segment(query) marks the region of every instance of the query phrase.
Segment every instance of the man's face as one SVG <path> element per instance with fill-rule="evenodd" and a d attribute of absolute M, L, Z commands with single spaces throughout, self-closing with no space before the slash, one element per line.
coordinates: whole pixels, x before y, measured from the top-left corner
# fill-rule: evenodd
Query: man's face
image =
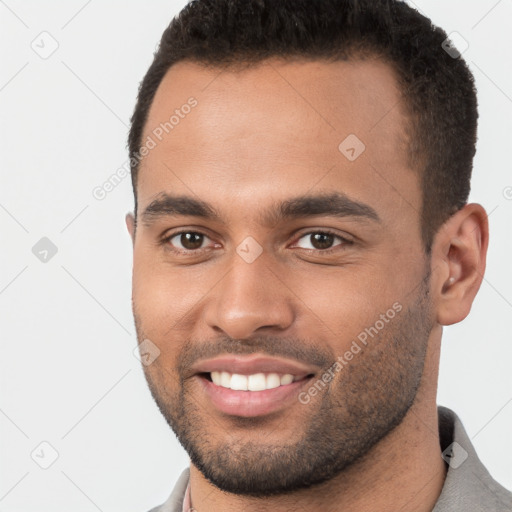
<path fill-rule="evenodd" d="M 263 496 L 292 490 L 328 480 L 366 453 L 405 417 L 421 384 L 424 361 L 433 320 L 427 275 L 429 269 L 420 237 L 421 192 L 417 173 L 407 167 L 406 124 L 394 75 L 385 63 L 370 61 L 334 63 L 269 61 L 243 72 L 205 68 L 185 61 L 172 67 L 160 85 L 150 111 L 142 141 L 152 147 L 142 161 L 139 177 L 137 226 L 134 243 L 133 306 L 139 343 L 148 338 L 161 354 L 144 369 L 153 397 L 194 463 L 208 479 L 225 491 Z M 209 205 L 201 212 L 183 197 Z"/>

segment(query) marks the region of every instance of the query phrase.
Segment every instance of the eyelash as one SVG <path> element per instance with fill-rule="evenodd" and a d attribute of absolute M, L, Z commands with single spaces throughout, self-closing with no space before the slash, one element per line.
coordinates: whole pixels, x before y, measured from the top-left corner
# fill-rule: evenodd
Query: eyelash
<path fill-rule="evenodd" d="M 329 254 L 338 250 L 343 250 L 343 247 L 349 245 L 353 245 L 353 241 L 343 237 L 336 233 L 328 229 L 324 229 L 320 230 L 314 230 L 303 233 L 298 237 L 297 241 L 308 235 L 317 234 L 327 234 L 339 239 L 343 243 L 327 249 L 308 249 L 300 248 L 306 251 L 324 254 Z M 209 238 L 206 234 L 200 231 L 188 230 L 182 230 L 180 231 L 174 232 L 165 237 L 161 240 L 161 244 L 165 246 L 169 250 L 178 254 L 183 254 L 187 255 L 198 254 L 210 249 L 208 247 L 190 250 L 185 250 L 173 247 L 169 243 L 172 238 L 185 233 L 191 233 L 200 235 Z"/>

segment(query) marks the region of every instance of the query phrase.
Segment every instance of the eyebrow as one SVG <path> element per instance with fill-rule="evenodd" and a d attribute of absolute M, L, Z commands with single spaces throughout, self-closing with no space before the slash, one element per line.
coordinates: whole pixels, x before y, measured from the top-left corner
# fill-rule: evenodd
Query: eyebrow
<path fill-rule="evenodd" d="M 313 217 L 320 215 L 341 218 L 351 218 L 381 223 L 381 219 L 373 208 L 366 204 L 349 198 L 345 194 L 336 192 L 330 194 L 304 195 L 288 199 L 282 202 L 272 205 L 260 215 L 259 220 L 262 225 L 274 225 L 284 220 Z M 142 222 L 147 226 L 160 219 L 166 217 L 189 216 L 212 220 L 225 224 L 217 210 L 210 203 L 188 196 L 160 193 L 144 210 L 141 215 Z"/>

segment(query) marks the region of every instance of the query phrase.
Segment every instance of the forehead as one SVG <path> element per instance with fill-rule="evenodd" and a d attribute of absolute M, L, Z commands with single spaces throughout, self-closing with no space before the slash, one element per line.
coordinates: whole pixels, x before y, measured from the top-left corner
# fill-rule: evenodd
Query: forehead
<path fill-rule="evenodd" d="M 190 62 L 181 62 L 171 67 L 160 84 L 149 112 L 142 139 L 149 149 L 141 162 L 137 190 L 140 210 L 162 192 L 193 194 L 218 205 L 235 205 L 237 200 L 245 207 L 261 205 L 268 199 L 276 200 L 302 194 L 316 187 L 323 192 L 335 190 L 390 212 L 397 209 L 397 202 L 411 206 L 411 214 L 420 210 L 421 198 L 417 174 L 408 168 L 407 147 L 407 118 L 401 100 L 401 94 L 392 68 L 384 62 L 374 59 L 330 63 L 318 61 L 286 61 L 273 59 L 244 70 L 209 68 Z"/>

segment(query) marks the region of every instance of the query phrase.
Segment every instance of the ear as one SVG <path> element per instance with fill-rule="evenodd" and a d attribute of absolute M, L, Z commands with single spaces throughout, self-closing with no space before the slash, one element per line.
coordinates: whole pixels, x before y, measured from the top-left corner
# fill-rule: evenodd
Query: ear
<path fill-rule="evenodd" d="M 474 299 L 480 287 L 485 270 L 489 235 L 487 213 L 481 205 L 473 203 L 466 205 L 446 221 L 436 234 L 432 247 L 432 266 L 433 270 L 432 293 L 437 313 L 437 322 L 442 325 L 450 325 L 462 321 L 469 313 Z"/>
<path fill-rule="evenodd" d="M 135 241 L 135 219 L 133 214 L 131 213 L 127 213 L 125 217 L 125 220 L 128 231 L 132 240 L 132 245 L 134 245 Z"/>

